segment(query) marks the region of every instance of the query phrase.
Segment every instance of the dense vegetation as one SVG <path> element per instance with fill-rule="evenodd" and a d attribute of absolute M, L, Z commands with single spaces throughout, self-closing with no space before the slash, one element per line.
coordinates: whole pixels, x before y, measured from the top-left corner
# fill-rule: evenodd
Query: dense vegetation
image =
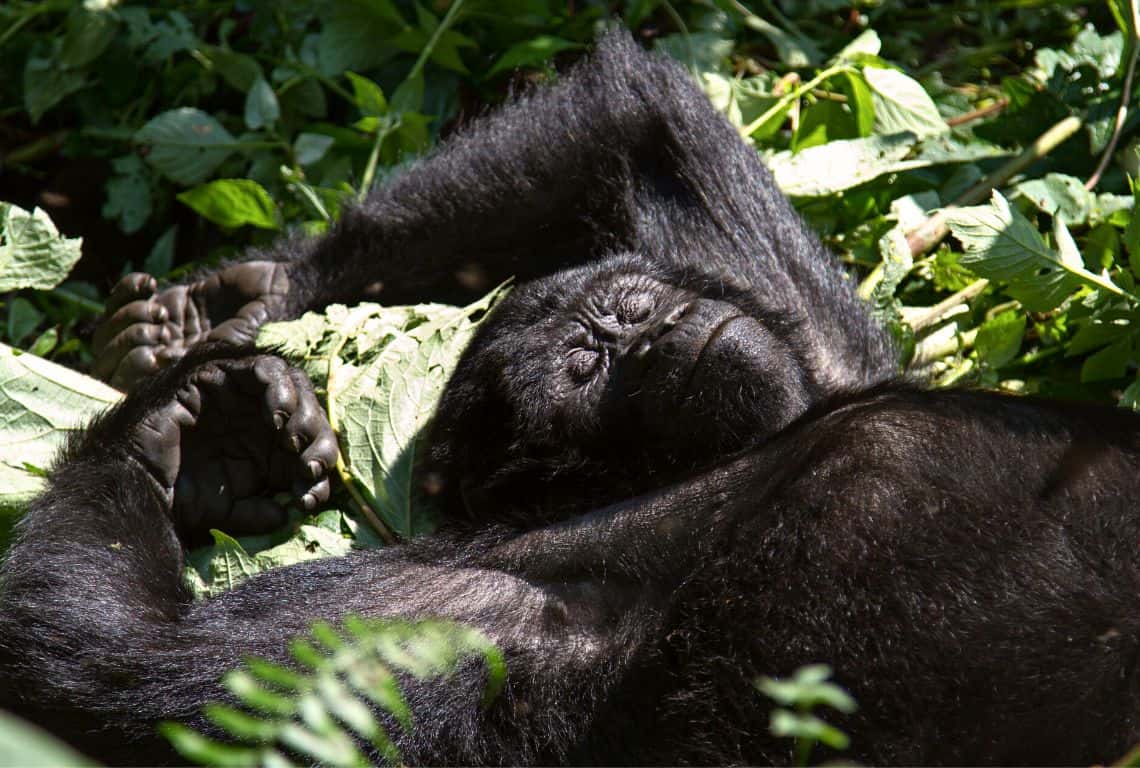
<path fill-rule="evenodd" d="M 135 3 L 112 0 L 10 0 L 0 6 L 0 260 L 0 524 L 0 535 L 36 487 L 59 437 L 117 395 L 88 379 L 42 364 L 41 357 L 85 373 L 91 364 L 88 336 L 117 277 L 139 269 L 173 280 L 292 230 L 320 232 L 349 204 L 479 113 L 571 62 L 608 23 L 623 23 L 643 42 L 682 61 L 713 101 L 767 159 L 779 183 L 859 280 L 859 290 L 900 341 L 904 364 L 939 386 L 961 383 L 1140 406 L 1140 220 L 1133 218 L 1140 161 L 1134 79 L 1138 52 L 1136 2 L 948 2 L 721 0 L 674 1 L 405 0 L 208 0 Z M 426 418 L 442 381 L 414 367 L 434 354 L 453 360 L 476 306 L 466 313 L 438 306 L 395 316 L 376 307 L 312 318 L 268 341 L 310 360 L 315 354 L 377 377 L 380 357 L 423 383 L 415 401 L 380 425 L 368 443 L 381 444 Z M 377 541 L 354 517 L 331 510 L 295 524 L 290 536 L 240 544 L 219 533 L 216 548 L 199 556 L 195 586 L 205 595 L 267 567 Z M 371 513 L 379 535 L 414 532 L 429 524 L 383 484 L 395 471 L 385 455 L 346 452 L 344 506 Z M 365 322 L 388 323 L 383 348 L 361 340 Z M 382 394 L 366 382 L 352 399 Z"/>

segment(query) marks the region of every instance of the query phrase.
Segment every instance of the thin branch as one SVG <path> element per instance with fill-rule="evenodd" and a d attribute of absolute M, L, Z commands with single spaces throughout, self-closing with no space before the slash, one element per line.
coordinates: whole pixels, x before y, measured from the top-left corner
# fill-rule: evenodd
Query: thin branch
<path fill-rule="evenodd" d="M 1123 130 L 1127 115 L 1138 57 L 1140 53 L 1140 45 L 1134 40 L 1129 43 L 1130 51 L 1126 73 L 1122 89 L 1121 101 L 1117 113 L 1112 135 L 1103 153 L 1097 168 L 1085 184 L 1085 189 L 1090 191 L 1096 187 L 1111 160 Z"/>
<path fill-rule="evenodd" d="M 993 190 L 1006 184 L 1009 180 L 1052 151 L 1078 131 L 1084 122 L 1074 116 L 1069 116 L 1056 123 L 1042 134 L 1028 147 L 1017 156 L 964 192 L 949 205 L 935 213 L 907 235 L 907 241 L 913 255 L 917 256 L 930 250 L 950 232 L 946 222 L 946 212 L 957 207 L 976 204 L 984 200 Z"/>

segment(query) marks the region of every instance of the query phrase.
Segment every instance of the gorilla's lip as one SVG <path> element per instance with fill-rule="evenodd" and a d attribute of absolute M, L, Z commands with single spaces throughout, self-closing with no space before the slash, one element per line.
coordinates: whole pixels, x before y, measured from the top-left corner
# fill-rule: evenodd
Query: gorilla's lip
<path fill-rule="evenodd" d="M 706 355 L 714 348 L 729 326 L 735 322 L 741 320 L 748 319 L 747 315 L 738 310 L 727 312 L 725 317 L 714 323 L 710 324 L 711 329 L 705 339 L 700 345 L 700 349 L 689 373 L 682 391 L 686 393 L 692 393 L 699 373 L 703 370 L 706 363 Z"/>

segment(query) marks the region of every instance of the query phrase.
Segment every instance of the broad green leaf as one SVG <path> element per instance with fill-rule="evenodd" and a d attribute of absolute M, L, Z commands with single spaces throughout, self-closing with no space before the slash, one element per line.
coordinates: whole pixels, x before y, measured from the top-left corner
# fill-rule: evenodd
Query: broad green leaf
<path fill-rule="evenodd" d="M 231 589 L 254 575 L 276 568 L 310 560 L 342 556 L 353 548 L 353 539 L 341 533 L 339 522 L 342 513 L 330 509 L 321 515 L 337 520 L 336 527 L 313 524 L 302 524 L 287 540 L 272 546 L 265 546 L 265 537 L 247 537 L 240 540 L 216 530 L 211 532 L 214 539 L 213 545 L 196 549 L 191 554 L 184 576 L 195 596 L 200 599 L 209 598 Z"/>
<path fill-rule="evenodd" d="M 1058 173 L 1048 173 L 1044 177 L 1020 183 L 1015 188 L 1016 193 L 1022 195 L 1041 211 L 1052 216 L 1060 216 L 1068 226 L 1086 224 L 1096 204 L 1096 196 L 1084 188 L 1083 182 L 1075 177 Z"/>
<path fill-rule="evenodd" d="M 209 551 L 210 556 L 203 566 L 195 568 L 187 568 L 186 575 L 196 596 L 200 598 L 213 597 L 237 586 L 263 570 L 247 552 L 239 541 L 221 531 L 215 529 L 210 531 L 214 541 L 213 546 Z"/>
<path fill-rule="evenodd" d="M 23 78 L 24 105 L 34 125 L 44 114 L 68 95 L 82 88 L 86 82 L 86 71 L 65 69 L 56 59 L 29 57 L 25 64 Z"/>
<path fill-rule="evenodd" d="M 875 106 L 875 132 L 882 135 L 893 134 L 904 131 L 911 131 L 920 139 L 949 131 L 933 101 L 919 83 L 898 70 L 867 66 L 861 72 L 873 94 Z"/>
<path fill-rule="evenodd" d="M 168 274 L 173 267 L 178 227 L 174 225 L 166 230 L 154 243 L 143 264 L 143 271 L 157 277 L 162 277 Z"/>
<path fill-rule="evenodd" d="M 235 139 L 215 118 L 199 109 L 184 107 L 163 112 L 144 125 L 135 135 L 135 140 L 149 146 L 147 161 L 169 179 L 185 186 L 194 186 L 206 180 L 221 163 L 235 151 Z"/>
<path fill-rule="evenodd" d="M 112 41 L 117 33 L 118 23 L 114 13 L 107 11 L 94 12 L 81 8 L 77 8 L 68 15 L 66 31 L 59 57 L 59 64 L 66 69 L 78 69 L 86 66 L 95 60 L 107 47 Z"/>
<path fill-rule="evenodd" d="M 776 50 L 778 58 L 790 68 L 802 68 L 814 66 L 822 60 L 822 54 L 812 41 L 802 36 L 794 35 L 776 26 L 754 13 L 748 12 L 743 17 L 744 24 L 766 37 Z"/>
<path fill-rule="evenodd" d="M 541 35 L 513 45 L 502 54 L 487 73 L 486 77 L 491 77 L 501 72 L 522 68 L 530 68 L 545 63 L 558 53 L 567 50 L 577 49 L 582 46 L 578 43 L 547 35 Z"/>
<path fill-rule="evenodd" d="M 876 56 L 880 53 L 882 42 L 876 31 L 872 29 L 866 29 L 847 45 L 831 60 L 836 63 L 843 61 L 851 61 L 863 56 Z"/>
<path fill-rule="evenodd" d="M 352 84 L 355 104 L 362 115 L 378 117 L 388 113 L 388 104 L 381 87 L 373 81 L 369 79 L 352 72 L 346 72 L 345 75 Z"/>
<path fill-rule="evenodd" d="M 1118 340 L 1086 358 L 1082 364 L 1081 371 L 1081 382 L 1086 383 L 1100 381 L 1122 379 L 1130 367 L 1135 364 L 1134 348 L 1135 344 L 1135 332 L 1131 332 Z"/>
<path fill-rule="evenodd" d="M 210 60 L 216 71 L 229 86 L 242 93 L 248 93 L 257 79 L 262 77 L 262 69 L 256 60 L 250 56 L 238 53 L 228 49 L 212 46 L 202 46 L 201 50 Z"/>
<path fill-rule="evenodd" d="M 321 73 L 327 76 L 337 76 L 347 70 L 362 71 L 373 69 L 397 55 L 399 49 L 387 42 L 406 27 L 407 23 L 390 0 L 344 0 L 326 5 L 328 12 L 318 40 L 317 59 Z"/>
<path fill-rule="evenodd" d="M 67 435 L 78 430 L 93 417 L 121 399 L 119 392 L 93 379 L 51 362 L 0 344 L 0 508 L 20 509 L 42 489 L 43 471 L 49 467 Z"/>
<path fill-rule="evenodd" d="M 906 166 L 905 160 L 917 144 L 917 135 L 906 132 L 889 136 L 878 136 L 856 139 L 834 141 L 818 147 L 811 147 L 795 154 L 786 151 L 775 154 L 768 160 L 768 164 L 782 190 L 790 196 L 815 197 L 845 190 Z"/>
<path fill-rule="evenodd" d="M 276 206 L 266 190 L 255 182 L 247 179 L 221 179 L 178 194 L 178 199 L 206 218 L 225 228 L 234 228 L 245 225 L 268 229 L 278 229 L 279 218 Z"/>
<path fill-rule="evenodd" d="M 992 369 L 997 369 L 1014 359 L 1019 352 L 1026 327 L 1027 320 L 1023 312 L 1015 311 L 1007 311 L 999 314 L 983 323 L 978 329 L 974 349 L 979 362 Z"/>
<path fill-rule="evenodd" d="M 1095 275 L 1084 268 L 1080 255 L 1066 244 L 1060 251 L 1050 248 L 1035 226 L 1016 210 L 1011 209 L 1005 198 L 995 190 L 989 205 L 950 209 L 945 212 L 948 225 L 965 250 L 960 263 L 982 277 L 1008 281 L 1010 294 L 1021 301 L 1031 311 L 1047 311 L 1055 308 L 1082 284 L 1124 295 L 1122 290 L 1105 277 Z M 1072 240 L 1060 219 L 1056 218 L 1058 238 Z"/>
<path fill-rule="evenodd" d="M 151 174 L 140 157 L 134 153 L 115 158 L 112 162 L 112 167 L 115 173 L 106 182 L 106 198 L 101 212 L 104 218 L 118 220 L 120 229 L 126 234 L 132 234 L 140 230 L 150 217 L 152 211 Z"/>
<path fill-rule="evenodd" d="M 324 157 L 335 142 L 335 138 L 323 134 L 309 133 L 300 133 L 294 141 L 293 148 L 294 158 L 299 165 L 306 166 L 318 162 Z"/>
<path fill-rule="evenodd" d="M 502 292 L 496 291 L 467 308 L 430 305 L 385 308 L 371 303 L 349 308 L 333 304 L 322 316 L 311 312 L 295 322 L 266 325 L 259 334 L 258 346 L 276 351 L 302 366 L 327 393 L 328 408 L 341 445 L 344 470 L 388 527 L 407 537 L 432 528 L 432 511 L 414 487 L 412 470 L 422 443 L 424 428 L 461 353 L 477 328 L 476 316 L 485 313 Z"/>
<path fill-rule="evenodd" d="M 19 344 L 34 331 L 36 327 L 43 318 L 43 314 L 27 299 L 17 296 L 10 301 L 7 307 L 7 318 L 6 329 L 8 338 L 15 344 Z"/>
<path fill-rule="evenodd" d="M 838 193 L 884 175 L 949 163 L 960 163 L 1007 156 L 1008 152 L 995 145 L 982 141 L 963 142 L 946 133 L 919 142 L 913 133 L 902 133 L 889 136 L 872 136 L 864 138 L 834 141 L 822 146 L 811 147 L 798 153 L 781 152 L 768 156 L 767 162 L 783 191 L 792 196 L 812 197 Z"/>
<path fill-rule="evenodd" d="M 244 112 L 244 122 L 251 131 L 273 126 L 280 117 L 280 107 L 275 93 L 272 88 L 264 78 L 259 76 L 254 81 L 245 99 Z"/>
<path fill-rule="evenodd" d="M 81 239 L 62 237 L 48 215 L 38 207 L 30 213 L 13 205 L 0 202 L 0 293 L 25 288 L 50 289 L 61 283 L 81 256 Z"/>

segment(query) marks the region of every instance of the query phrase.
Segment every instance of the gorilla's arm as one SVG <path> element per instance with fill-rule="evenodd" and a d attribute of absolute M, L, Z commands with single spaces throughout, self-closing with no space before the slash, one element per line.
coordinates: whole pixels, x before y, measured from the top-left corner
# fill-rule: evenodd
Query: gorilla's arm
<path fill-rule="evenodd" d="M 828 382 L 846 386 L 879 379 L 894 366 L 885 338 L 860 309 L 829 255 L 805 228 L 764 167 L 679 66 L 641 51 L 624 32 L 606 37 L 592 56 L 552 87 L 540 89 L 484 119 L 371 194 L 362 206 L 348 209 L 326 237 L 288 240 L 192 283 L 158 292 L 152 278 L 140 274 L 127 277 L 108 301 L 108 319 L 95 338 L 98 375 L 125 386 L 179 356 L 187 345 L 206 338 L 248 343 L 260 324 L 338 301 L 350 303 L 372 297 L 389 304 L 431 300 L 464 301 L 512 275 L 523 281 L 620 251 L 637 251 L 670 267 L 762 297 L 766 309 L 802 323 L 808 356 Z"/>
<path fill-rule="evenodd" d="M 406 760 L 417 763 L 558 762 L 579 743 L 598 702 L 660 625 L 660 604 L 680 571 L 645 587 L 646 558 L 619 557 L 637 536 L 654 548 L 651 526 L 620 521 L 671 519 L 691 509 L 692 494 L 630 502 L 582 521 L 576 531 L 551 533 L 551 559 L 512 555 L 543 544 L 492 532 L 462 538 L 444 535 L 409 545 L 276 570 L 208 602 L 193 603 L 183 584 L 184 543 L 214 526 L 256 531 L 277 523 L 280 511 L 262 497 L 283 489 L 318 501 L 326 495 L 325 471 L 335 460 L 335 445 L 306 380 L 275 357 L 230 357 L 227 350 L 200 348 L 172 368 L 149 380 L 74 442 L 24 520 L 0 576 L 0 705 L 43 723 L 95 756 L 116 764 L 168 759 L 152 726 L 162 719 L 179 719 L 204 727 L 200 709 L 207 701 L 227 698 L 217 680 L 251 654 L 284 662 L 289 638 L 305 632 L 315 619 L 337 620 L 347 613 L 379 617 L 443 617 L 480 627 L 508 656 L 509 681 L 501 700 L 488 710 L 480 708 L 485 673 L 474 665 L 463 667 L 458 678 L 405 685 L 419 726 L 397 737 Z M 221 499 L 181 500 L 186 489 L 217 488 Z M 681 525 L 669 540 L 691 535 Z M 598 562 L 610 575 L 597 580 Z"/>

